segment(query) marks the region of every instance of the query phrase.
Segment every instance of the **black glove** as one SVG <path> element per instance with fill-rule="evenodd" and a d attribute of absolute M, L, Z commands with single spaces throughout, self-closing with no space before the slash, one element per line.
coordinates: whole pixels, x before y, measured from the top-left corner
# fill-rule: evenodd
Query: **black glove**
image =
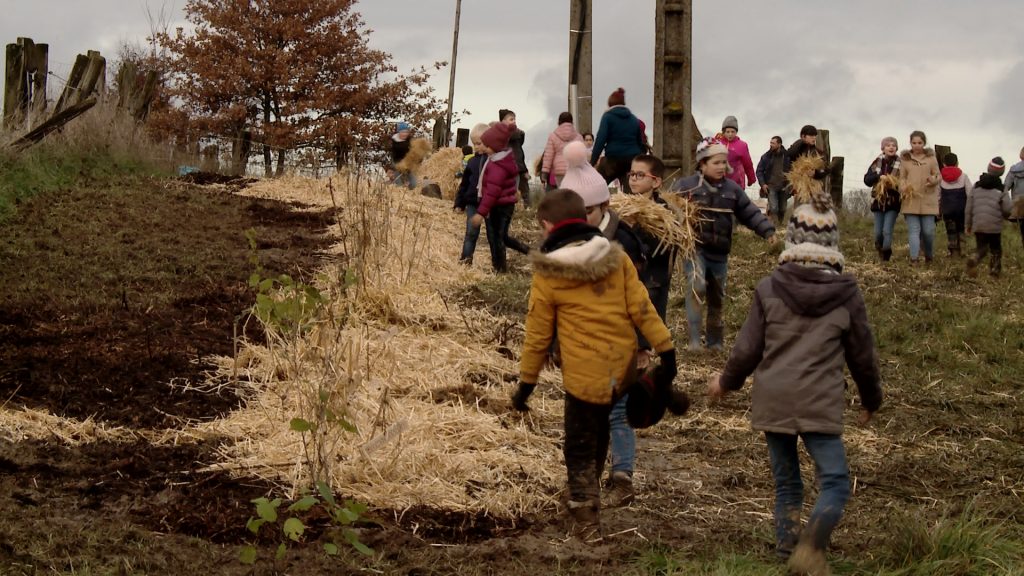
<path fill-rule="evenodd" d="M 515 410 L 522 412 L 528 411 L 529 409 L 527 402 L 528 398 L 533 392 L 537 384 L 532 384 L 520 382 L 517 390 L 512 399 L 512 405 Z"/>
<path fill-rule="evenodd" d="M 671 349 L 659 354 L 660 365 L 656 375 L 655 385 L 658 390 L 670 390 L 673 382 L 678 373 L 677 368 L 675 350 Z"/>

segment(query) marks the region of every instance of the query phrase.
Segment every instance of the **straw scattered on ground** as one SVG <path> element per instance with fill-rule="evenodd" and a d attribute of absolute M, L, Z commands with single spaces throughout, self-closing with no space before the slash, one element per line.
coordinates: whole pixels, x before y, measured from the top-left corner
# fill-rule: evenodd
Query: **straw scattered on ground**
<path fill-rule="evenodd" d="M 484 309 L 467 309 L 445 298 L 482 279 L 481 269 L 458 265 L 463 226 L 444 201 L 427 198 L 401 188 L 351 179 L 340 181 L 280 181 L 263 183 L 243 192 L 325 206 L 337 205 L 339 240 L 335 262 L 322 269 L 320 290 L 329 295 L 334 316 L 347 318 L 344 325 L 325 325 L 289 350 L 300 360 L 293 363 L 272 347 L 246 346 L 236 359 L 222 358 L 220 378 L 238 377 L 252 382 L 258 394 L 247 406 L 222 420 L 197 426 L 195 434 L 224 436 L 235 440 L 223 448 L 224 463 L 217 467 L 278 481 L 296 492 L 309 483 L 300 434 L 289 430 L 289 421 L 301 413 L 303 391 L 325 377 L 326 366 L 344 394 L 345 418 L 359 430 L 333 447 L 335 463 L 329 474 L 340 491 L 378 506 L 402 510 L 419 504 L 510 518 L 553 507 L 564 479 L 558 465 L 561 400 L 541 396 L 526 417 L 510 412 L 507 400 L 518 369 L 499 327 L 503 323 Z M 357 270 L 358 284 L 346 292 L 330 280 L 345 277 L 345 270 Z"/>

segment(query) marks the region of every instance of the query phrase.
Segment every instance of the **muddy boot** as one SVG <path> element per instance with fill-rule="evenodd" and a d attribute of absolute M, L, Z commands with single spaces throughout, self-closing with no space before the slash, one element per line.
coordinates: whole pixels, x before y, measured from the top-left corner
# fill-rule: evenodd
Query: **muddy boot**
<path fill-rule="evenodd" d="M 966 272 L 967 276 L 973 278 L 977 276 L 977 263 L 976 259 L 972 257 L 973 258 L 969 258 L 966 264 Z"/>
<path fill-rule="evenodd" d="M 599 504 L 592 500 L 582 501 L 576 501 L 570 500 L 567 505 L 569 518 L 569 536 L 574 537 L 588 543 L 603 540 L 599 518 Z"/>
<path fill-rule="evenodd" d="M 635 497 L 631 474 L 625 471 L 613 471 L 609 478 L 610 487 L 605 498 L 609 507 L 622 507 L 627 506 L 633 502 Z"/>
<path fill-rule="evenodd" d="M 891 260 L 892 254 L 892 250 L 890 249 L 882 249 L 881 252 L 881 257 L 883 262 L 887 262 Z"/>
<path fill-rule="evenodd" d="M 993 253 L 991 258 L 990 265 L 990 276 L 993 278 L 998 278 L 1001 273 L 1001 254 Z"/>
<path fill-rule="evenodd" d="M 959 254 L 959 248 L 958 237 L 955 232 L 947 231 L 947 248 L 948 256 L 952 257 Z"/>
<path fill-rule="evenodd" d="M 797 545 L 792 554 L 787 562 L 787 566 L 791 575 L 808 576 L 830 576 L 831 572 L 828 565 L 825 551 L 815 547 L 808 542 L 802 542 Z"/>

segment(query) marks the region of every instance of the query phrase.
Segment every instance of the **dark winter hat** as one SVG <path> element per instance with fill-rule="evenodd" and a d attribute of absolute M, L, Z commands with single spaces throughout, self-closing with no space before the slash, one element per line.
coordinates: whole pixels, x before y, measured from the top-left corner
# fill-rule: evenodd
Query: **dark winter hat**
<path fill-rule="evenodd" d="M 724 131 L 727 128 L 732 128 L 738 131 L 738 121 L 736 117 L 731 115 L 724 118 L 721 129 Z"/>
<path fill-rule="evenodd" d="M 629 389 L 626 404 L 626 411 L 627 419 L 631 427 L 637 429 L 648 428 L 661 420 L 666 410 L 666 402 L 662 395 L 658 393 L 655 374 L 657 367 L 651 367 L 638 376 L 635 382 Z"/>
<path fill-rule="evenodd" d="M 1005 163 L 1002 157 L 997 156 L 991 160 L 988 166 L 987 173 L 993 176 L 1000 177 L 1004 174 L 1005 170 Z"/>
<path fill-rule="evenodd" d="M 620 105 L 625 105 L 625 95 L 623 87 L 619 87 L 616 91 L 612 92 L 608 99 L 608 106 L 610 107 Z"/>
<path fill-rule="evenodd" d="M 801 137 L 806 136 L 818 136 L 818 131 L 816 127 L 812 125 L 806 125 L 801 128 L 800 135 Z"/>
<path fill-rule="evenodd" d="M 511 110 L 507 109 L 500 109 L 499 112 L 499 121 L 503 121 L 507 116 L 511 115 L 515 115 L 515 112 Z"/>
<path fill-rule="evenodd" d="M 499 122 L 495 122 L 481 135 L 481 142 L 495 152 L 500 152 L 508 148 L 508 144 L 511 133 L 516 129 L 514 124 L 509 125 Z"/>

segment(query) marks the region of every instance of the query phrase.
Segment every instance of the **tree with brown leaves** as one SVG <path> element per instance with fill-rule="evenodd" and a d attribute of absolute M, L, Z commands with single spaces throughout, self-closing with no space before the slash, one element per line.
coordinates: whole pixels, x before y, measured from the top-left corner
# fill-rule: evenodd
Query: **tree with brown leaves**
<path fill-rule="evenodd" d="M 231 138 L 245 128 L 262 147 L 268 177 L 276 151 L 276 174 L 281 176 L 288 152 L 314 150 L 322 157 L 342 163 L 368 160 L 394 120 L 405 120 L 422 129 L 441 112 L 441 104 L 426 84 L 430 72 L 423 66 L 406 75 L 399 74 L 388 53 L 369 47 L 370 32 L 354 8 L 355 0 L 188 0 L 184 10 L 194 29 L 190 34 L 179 28 L 175 34 L 160 33 L 158 41 L 171 52 L 168 64 L 173 94 L 202 131 Z"/>

